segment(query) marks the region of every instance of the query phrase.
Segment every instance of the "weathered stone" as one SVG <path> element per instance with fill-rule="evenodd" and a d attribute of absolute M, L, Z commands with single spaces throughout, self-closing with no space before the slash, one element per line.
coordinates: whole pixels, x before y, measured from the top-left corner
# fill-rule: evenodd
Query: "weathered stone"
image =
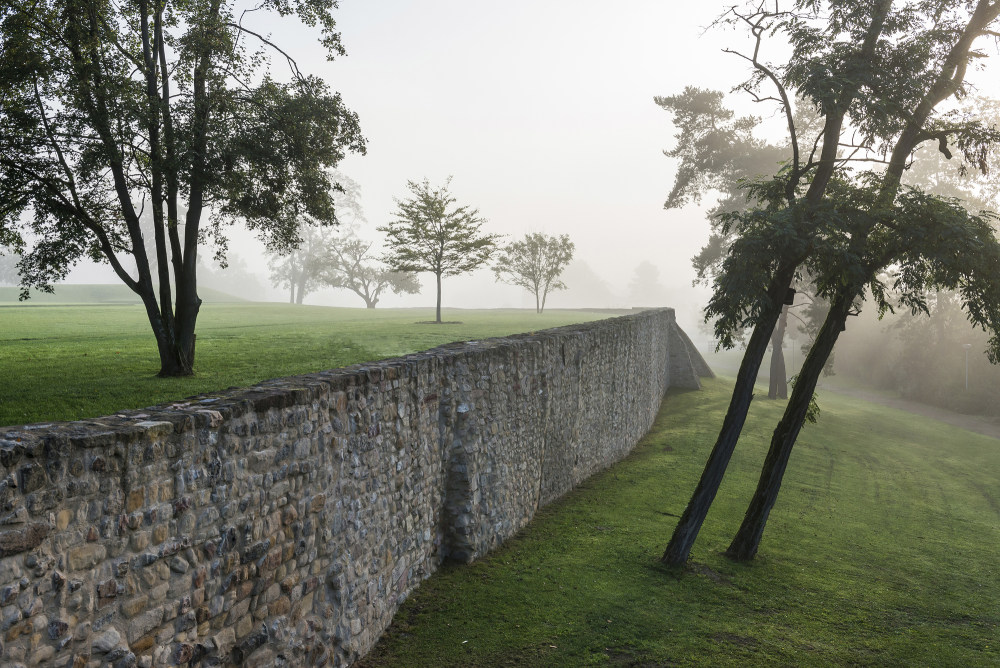
<path fill-rule="evenodd" d="M 141 487 L 128 493 L 126 498 L 125 509 L 127 513 L 135 512 L 143 506 L 145 502 L 145 489 Z"/>
<path fill-rule="evenodd" d="M 107 551 L 105 546 L 101 544 L 88 544 L 69 550 L 67 557 L 67 563 L 69 570 L 74 571 L 89 569 L 93 567 L 105 559 L 107 555 Z"/>
<path fill-rule="evenodd" d="M 121 637 L 118 631 L 113 626 L 102 633 L 94 637 L 92 641 L 92 647 L 96 652 L 106 653 L 117 647 L 121 641 Z"/>
<path fill-rule="evenodd" d="M 235 630 L 231 627 L 226 627 L 212 638 L 219 654 L 224 656 L 229 654 L 236 641 Z"/>
<path fill-rule="evenodd" d="M 48 623 L 47 629 L 49 638 L 52 640 L 57 640 L 66 634 L 69 628 L 69 624 L 62 620 L 53 620 Z"/>
<path fill-rule="evenodd" d="M 127 634 L 128 642 L 131 644 L 157 627 L 163 621 L 163 612 L 162 608 L 154 608 L 145 611 L 132 618 L 129 623 Z"/>
<path fill-rule="evenodd" d="M 174 556 L 170 562 L 169 567 L 173 572 L 181 574 L 186 573 L 190 566 L 187 560 L 179 556 Z"/>
<path fill-rule="evenodd" d="M 56 529 L 61 531 L 67 528 L 73 518 L 74 514 L 70 509 L 61 509 L 56 515 Z"/>
<path fill-rule="evenodd" d="M 141 613 L 146 607 L 149 600 L 148 596 L 144 595 L 140 595 L 122 603 L 121 606 L 121 612 L 126 617 L 133 617 Z"/>
<path fill-rule="evenodd" d="M 53 658 L 55 654 L 55 647 L 49 645 L 45 645 L 38 648 L 31 656 L 29 661 L 30 665 L 36 666 L 44 664 Z"/>
<path fill-rule="evenodd" d="M 0 532 L 0 557 L 16 554 L 35 548 L 45 539 L 49 531 L 49 525 L 40 523 L 32 523 L 22 528 Z"/>
<path fill-rule="evenodd" d="M 153 635 L 146 635 L 131 643 L 130 646 L 133 652 L 141 653 L 152 647 L 155 643 L 155 639 Z"/>

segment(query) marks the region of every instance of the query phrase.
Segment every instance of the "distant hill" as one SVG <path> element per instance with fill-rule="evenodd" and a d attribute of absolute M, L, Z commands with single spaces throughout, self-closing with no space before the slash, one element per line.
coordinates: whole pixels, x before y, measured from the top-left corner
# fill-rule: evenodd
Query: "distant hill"
<path fill-rule="evenodd" d="M 33 291 L 30 299 L 20 303 L 25 305 L 40 304 L 136 304 L 141 303 L 138 297 L 124 285 L 108 284 L 56 284 L 54 294 L 49 294 Z M 214 303 L 237 302 L 246 302 L 247 300 L 210 288 L 199 288 L 199 295 L 204 302 Z M 19 288 L 14 287 L 0 287 L 0 304 L 18 303 Z"/>

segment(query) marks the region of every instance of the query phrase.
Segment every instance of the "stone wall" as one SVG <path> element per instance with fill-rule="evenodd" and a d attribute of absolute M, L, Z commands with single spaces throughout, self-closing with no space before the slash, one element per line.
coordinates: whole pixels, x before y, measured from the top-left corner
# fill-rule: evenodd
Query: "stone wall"
<path fill-rule="evenodd" d="M 299 665 L 346 665 L 372 648 L 405 596 L 446 559 L 468 561 L 490 551 L 530 521 L 536 509 L 627 454 L 649 428 L 667 387 L 696 387 L 702 362 L 676 325 L 670 308 L 502 339 L 454 344 L 403 358 L 263 383 L 253 387 L 88 421 L 0 429 L 0 663 L 6 666 Z"/>

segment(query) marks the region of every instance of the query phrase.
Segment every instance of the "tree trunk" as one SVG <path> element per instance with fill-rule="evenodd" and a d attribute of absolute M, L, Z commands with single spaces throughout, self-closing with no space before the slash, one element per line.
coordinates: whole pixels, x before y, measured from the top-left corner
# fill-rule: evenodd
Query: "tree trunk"
<path fill-rule="evenodd" d="M 814 344 L 810 350 L 797 377 L 792 393 L 781 420 L 774 431 L 769 451 L 765 460 L 757 488 L 741 526 L 726 552 L 727 557 L 739 561 L 750 560 L 756 555 L 769 514 L 775 503 L 793 446 L 802 427 L 820 375 L 843 327 L 853 298 L 853 293 L 840 296 L 835 300 Z"/>
<path fill-rule="evenodd" d="M 295 304 L 295 295 L 296 283 L 293 275 L 289 278 L 290 283 L 289 304 Z"/>
<path fill-rule="evenodd" d="M 306 278 L 304 270 L 298 275 L 298 280 L 296 286 L 296 294 L 295 303 L 301 305 L 303 302 L 305 294 L 305 286 Z"/>
<path fill-rule="evenodd" d="M 176 304 L 174 322 L 174 332 L 169 363 L 164 365 L 162 360 L 160 376 L 184 376 L 193 374 L 195 354 L 195 328 L 202 301 L 197 294 L 196 263 L 196 248 L 192 248 L 190 244 L 196 244 L 196 240 L 188 240 L 189 246 L 179 275 L 175 273 L 176 287 Z"/>
<path fill-rule="evenodd" d="M 784 295 L 791 281 L 795 265 L 781 268 L 772 281 L 768 291 L 772 305 L 762 312 L 749 340 L 738 374 L 728 410 L 721 430 L 695 490 L 672 535 L 661 561 L 669 565 L 684 565 L 720 485 L 743 426 L 752 400 L 755 381 L 768 345 L 770 335 L 780 314 Z"/>
<path fill-rule="evenodd" d="M 441 304 L 442 282 L 442 278 L 440 273 L 436 273 L 437 294 L 436 303 L 436 318 L 435 322 L 438 324 L 442 323 L 441 316 Z"/>
<path fill-rule="evenodd" d="M 788 306 L 785 305 L 771 338 L 772 350 L 769 373 L 769 386 L 768 399 L 780 399 L 788 399 L 787 380 L 787 374 L 783 352 L 783 342 L 787 325 Z"/>

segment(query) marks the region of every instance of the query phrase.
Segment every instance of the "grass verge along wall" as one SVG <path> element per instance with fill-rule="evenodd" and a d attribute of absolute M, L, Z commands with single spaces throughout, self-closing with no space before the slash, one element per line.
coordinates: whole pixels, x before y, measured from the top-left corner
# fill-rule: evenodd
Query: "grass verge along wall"
<path fill-rule="evenodd" d="M 505 338 L 455 344 L 396 359 L 263 383 L 257 386 L 87 421 L 0 429 L 0 662 L 4 665 L 132 666 L 189 665 L 346 665 L 371 648 L 406 595 L 446 559 L 470 561 L 496 547 L 531 520 L 535 510 L 626 455 L 650 426 L 668 387 L 696 387 L 708 368 L 675 323 L 672 309 L 658 309 L 608 320 Z"/>

